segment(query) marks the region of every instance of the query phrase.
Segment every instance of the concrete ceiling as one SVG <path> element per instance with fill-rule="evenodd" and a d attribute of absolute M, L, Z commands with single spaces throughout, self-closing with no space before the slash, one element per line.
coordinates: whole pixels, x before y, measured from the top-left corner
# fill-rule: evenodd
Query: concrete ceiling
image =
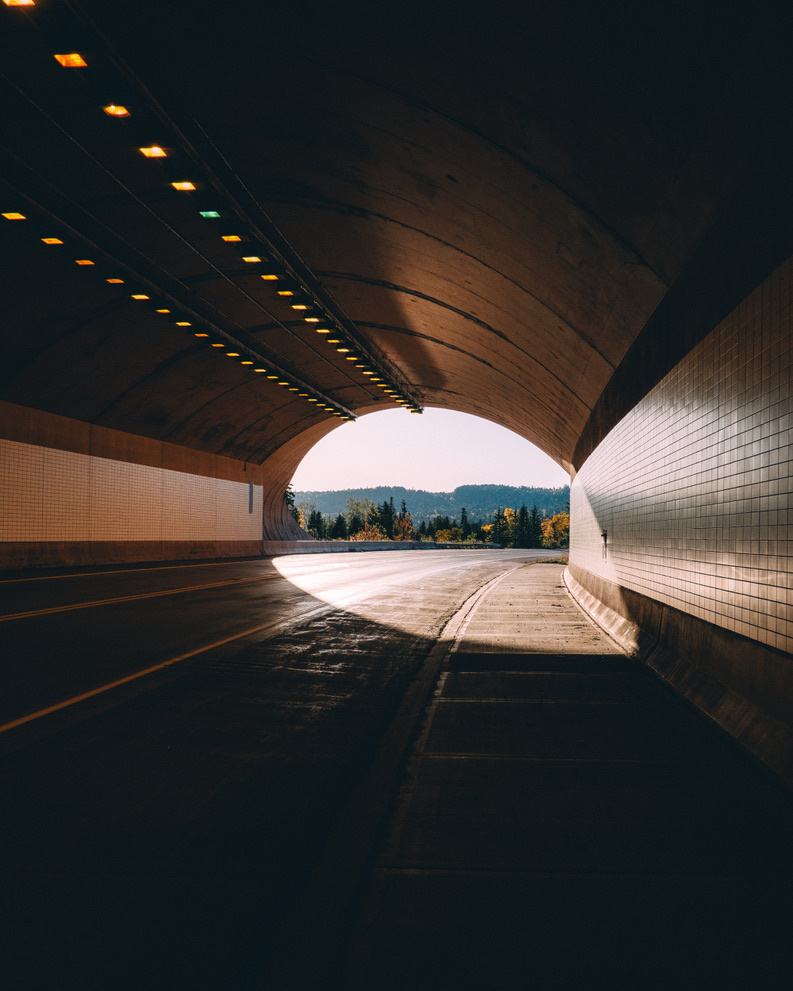
<path fill-rule="evenodd" d="M 228 456 L 262 462 L 286 445 L 297 456 L 339 421 L 310 398 L 356 414 L 392 404 L 371 377 L 381 377 L 414 404 L 458 409 L 499 422 L 536 443 L 566 468 L 593 409 L 624 356 L 730 204 L 789 101 L 779 25 L 740 5 L 657 7 L 657 14 L 586 3 L 277 4 L 245 1 L 226 4 L 38 0 L 36 8 L 0 8 L 1 68 L 0 212 L 23 212 L 27 221 L 0 221 L 4 276 L 0 399 Z M 265 267 L 241 259 L 270 252 L 298 275 L 366 368 L 357 368 L 260 277 Z M 63 69 L 53 54 L 83 52 L 88 66 Z M 101 111 L 109 103 L 128 105 L 130 119 L 114 119 Z M 168 157 L 147 160 L 137 148 L 160 145 Z M 194 180 L 197 192 L 177 192 L 171 181 Z M 252 368 L 275 369 L 294 391 Z M 222 220 L 206 220 L 198 211 L 218 206 Z M 221 235 L 236 233 L 248 240 L 224 243 Z"/>

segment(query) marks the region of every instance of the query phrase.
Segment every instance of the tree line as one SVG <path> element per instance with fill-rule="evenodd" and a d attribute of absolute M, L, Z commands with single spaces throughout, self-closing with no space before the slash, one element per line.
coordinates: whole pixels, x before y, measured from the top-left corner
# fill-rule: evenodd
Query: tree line
<path fill-rule="evenodd" d="M 422 520 L 428 523 L 439 516 L 460 521 L 462 507 L 466 508 L 468 518 L 493 523 L 497 507 L 537 506 L 541 515 L 550 517 L 565 510 L 569 502 L 569 487 L 512 486 L 497 484 L 461 485 L 449 492 L 434 492 L 397 486 L 386 486 L 337 490 L 296 491 L 295 496 L 296 503 L 313 503 L 322 514 L 336 519 L 340 513 L 345 513 L 347 500 L 352 498 L 361 503 L 369 501 L 378 506 L 393 499 L 396 506 L 406 501 L 416 527 Z"/>
<path fill-rule="evenodd" d="M 489 543 L 518 548 L 550 548 L 567 547 L 569 543 L 569 513 L 566 509 L 552 515 L 542 514 L 535 503 L 529 511 L 525 503 L 518 510 L 510 508 L 497 509 L 491 522 L 470 519 L 465 507 L 461 508 L 459 516 L 437 515 L 416 525 L 404 499 L 396 511 L 393 496 L 379 504 L 367 498 L 361 500 L 348 496 L 344 509 L 335 516 L 322 513 L 312 501 L 296 501 L 290 486 L 286 494 L 287 503 L 294 518 L 305 531 L 317 539 L 342 540 L 375 540 Z"/>

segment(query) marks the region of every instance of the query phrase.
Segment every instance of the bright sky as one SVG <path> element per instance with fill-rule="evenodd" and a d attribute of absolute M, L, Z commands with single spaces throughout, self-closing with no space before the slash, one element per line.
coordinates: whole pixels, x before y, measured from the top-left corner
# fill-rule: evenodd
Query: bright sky
<path fill-rule="evenodd" d="M 393 485 L 439 492 L 448 491 L 465 484 L 500 484 L 516 486 L 559 487 L 570 483 L 566 472 L 536 447 L 506 428 L 470 415 L 441 409 L 427 409 L 419 416 L 392 409 L 362 416 L 355 423 L 344 423 L 319 442 L 301 462 L 293 479 L 295 491 L 315 491 Z"/>

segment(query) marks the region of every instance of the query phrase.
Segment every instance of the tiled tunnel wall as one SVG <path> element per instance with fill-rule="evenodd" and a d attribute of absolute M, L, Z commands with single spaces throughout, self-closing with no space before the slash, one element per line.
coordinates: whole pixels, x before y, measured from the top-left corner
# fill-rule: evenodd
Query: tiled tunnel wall
<path fill-rule="evenodd" d="M 5 440 L 0 444 L 0 487 L 4 493 L 0 515 L 0 539 L 4 541 L 139 540 L 261 540 L 262 486 L 115 460 Z"/>
<path fill-rule="evenodd" d="M 788 260 L 753 292 L 676 366 L 607 436 L 583 464 L 571 487 L 571 547 L 567 583 L 581 605 L 625 647 L 644 659 L 662 677 L 793 785 L 793 584 L 791 574 L 793 507 L 793 400 L 791 396 L 791 283 L 793 260 Z"/>
<path fill-rule="evenodd" d="M 223 458 L 37 411 L 2 403 L 0 416 L 0 567 L 79 563 L 261 553 L 263 500 L 262 469 Z"/>
<path fill-rule="evenodd" d="M 784 651 L 793 652 L 793 584 L 791 580 L 793 505 L 793 401 L 791 397 L 791 284 L 793 260 L 788 260 L 747 298 L 620 422 L 582 466 L 571 488 L 571 562 L 590 573 L 743 636 Z"/>

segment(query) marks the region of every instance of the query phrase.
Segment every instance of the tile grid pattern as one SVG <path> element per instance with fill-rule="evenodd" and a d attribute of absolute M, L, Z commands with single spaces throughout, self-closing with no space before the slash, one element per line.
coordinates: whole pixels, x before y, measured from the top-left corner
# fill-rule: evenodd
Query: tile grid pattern
<path fill-rule="evenodd" d="M 571 489 L 571 560 L 589 572 L 771 647 L 793 652 L 793 587 L 790 582 L 793 511 L 793 400 L 791 396 L 791 287 L 793 259 L 789 259 L 728 316 L 609 434 L 580 470 Z"/>
<path fill-rule="evenodd" d="M 253 487 L 253 513 L 249 512 L 249 484 L 0 439 L 0 541 L 259 540 L 262 534 L 262 485 Z"/>

